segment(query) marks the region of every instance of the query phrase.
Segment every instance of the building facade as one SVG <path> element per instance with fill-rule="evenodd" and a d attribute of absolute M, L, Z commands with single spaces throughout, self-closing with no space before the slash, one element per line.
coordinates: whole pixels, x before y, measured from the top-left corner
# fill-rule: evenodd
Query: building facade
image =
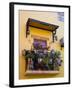
<path fill-rule="evenodd" d="M 64 38 L 64 21 L 60 21 L 59 18 L 59 13 L 57 12 L 45 12 L 39 11 L 41 12 L 37 11 L 19 11 L 19 21 L 20 19 L 19 28 L 19 34 L 20 32 L 19 37 L 20 35 L 19 40 L 20 42 L 19 47 L 20 45 L 19 50 L 19 60 L 20 58 L 19 63 L 19 79 L 27 79 L 38 78 L 42 78 L 46 77 L 44 78 L 63 77 L 64 75 L 64 62 L 63 60 L 62 66 L 60 68 L 60 73 L 56 74 L 45 74 L 47 75 L 43 74 L 41 75 L 37 74 L 39 75 L 34 75 L 26 76 L 25 73 L 25 69 L 26 61 L 24 57 L 23 55 L 22 57 L 22 52 L 24 49 L 29 50 L 33 49 L 34 47 L 33 48 L 33 43 L 39 43 L 39 42 L 44 46 L 48 48 L 48 46 L 50 51 L 52 49 L 60 51 L 62 55 L 62 58 L 64 61 L 64 49 L 63 47 L 61 50 L 60 39 Z M 54 39 L 55 39 L 53 43 L 53 40 L 53 35 L 51 31 L 43 30 L 42 29 L 29 26 L 29 32 L 30 34 L 26 36 L 27 25 L 26 25 L 29 18 L 33 18 L 33 19 L 41 21 L 55 25 L 60 26 L 56 29 L 56 33 L 55 35 L 56 37 Z"/>

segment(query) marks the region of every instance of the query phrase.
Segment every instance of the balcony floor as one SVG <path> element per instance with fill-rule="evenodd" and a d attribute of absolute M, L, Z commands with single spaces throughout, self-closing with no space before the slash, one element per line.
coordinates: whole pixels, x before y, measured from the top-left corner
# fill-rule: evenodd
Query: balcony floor
<path fill-rule="evenodd" d="M 61 71 L 46 71 L 36 70 L 38 71 L 34 70 L 27 70 L 26 73 L 26 75 L 35 74 L 57 74 Z"/>

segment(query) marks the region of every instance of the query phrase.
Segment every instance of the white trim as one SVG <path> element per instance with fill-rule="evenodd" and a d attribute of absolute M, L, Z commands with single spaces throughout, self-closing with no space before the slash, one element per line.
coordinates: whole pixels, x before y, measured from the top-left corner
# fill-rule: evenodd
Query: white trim
<path fill-rule="evenodd" d="M 68 52 L 68 27 L 69 29 L 68 22 L 68 8 L 54 7 L 44 7 L 36 6 L 32 6 L 24 5 L 26 6 L 22 5 L 15 5 L 14 8 L 14 18 L 15 16 L 14 21 L 14 39 L 15 37 L 14 44 L 14 85 L 27 85 L 34 84 L 32 85 L 37 84 L 42 84 L 46 83 L 44 84 L 48 83 L 46 84 L 57 83 L 68 82 L 68 66 L 69 68 L 68 64 L 69 66 L 68 57 L 69 59 Z M 32 10 L 45 11 L 49 11 L 60 12 L 64 12 L 64 16 L 65 14 L 64 19 L 64 45 L 65 43 L 64 49 L 65 47 L 64 53 L 65 51 L 64 56 L 64 63 L 65 61 L 64 66 L 64 77 L 58 78 L 50 78 L 36 79 L 31 79 L 27 80 L 29 79 L 23 80 L 19 80 L 19 51 L 18 53 L 19 49 L 19 39 L 18 41 L 19 35 L 19 27 L 18 23 L 19 21 L 18 17 L 19 13 L 17 12 L 20 10 Z"/>

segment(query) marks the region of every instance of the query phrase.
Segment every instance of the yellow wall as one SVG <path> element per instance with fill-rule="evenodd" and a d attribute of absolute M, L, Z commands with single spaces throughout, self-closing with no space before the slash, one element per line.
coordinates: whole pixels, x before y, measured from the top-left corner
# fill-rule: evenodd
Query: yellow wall
<path fill-rule="evenodd" d="M 19 15 L 20 25 L 19 24 L 20 30 L 19 28 L 20 37 L 19 42 L 20 40 L 20 43 L 19 47 L 20 45 L 19 52 L 20 50 L 19 63 L 19 79 L 23 79 L 38 78 L 42 78 L 46 77 L 44 78 L 57 77 L 63 77 L 64 75 L 64 67 L 62 63 L 62 66 L 60 68 L 60 73 L 58 74 L 50 75 L 46 74 L 48 75 L 41 74 L 43 75 L 28 75 L 30 76 L 26 75 L 25 74 L 25 60 L 23 56 L 22 55 L 22 50 L 26 49 L 30 50 L 33 42 L 33 37 L 32 39 L 31 35 L 37 35 L 37 36 L 49 38 L 49 40 L 47 40 L 47 44 L 49 44 L 49 42 L 52 42 L 52 33 L 49 32 L 44 30 L 38 29 L 32 27 L 28 28 L 30 29 L 30 35 L 29 35 L 27 39 L 26 37 L 26 23 L 28 19 L 29 18 L 33 18 L 38 20 L 43 21 L 54 24 L 58 25 L 59 27 L 57 30 L 58 41 L 54 42 L 56 43 L 51 43 L 51 45 L 54 49 L 62 51 L 61 52 L 63 57 L 64 52 L 63 54 L 64 50 L 61 50 L 60 47 L 59 41 L 61 37 L 63 37 L 64 30 L 63 32 L 64 28 L 64 23 L 59 21 L 58 21 L 57 17 L 57 13 L 55 12 L 56 13 L 52 12 L 44 12 L 30 11 L 19 11 Z"/>

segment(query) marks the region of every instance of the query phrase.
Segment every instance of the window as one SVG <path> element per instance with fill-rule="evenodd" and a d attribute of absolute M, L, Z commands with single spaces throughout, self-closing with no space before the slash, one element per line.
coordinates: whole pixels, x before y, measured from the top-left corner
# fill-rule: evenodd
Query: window
<path fill-rule="evenodd" d="M 40 48 L 46 48 L 47 46 L 47 41 L 46 40 L 34 39 L 34 44 L 33 42 L 34 46 L 35 49 Z"/>

